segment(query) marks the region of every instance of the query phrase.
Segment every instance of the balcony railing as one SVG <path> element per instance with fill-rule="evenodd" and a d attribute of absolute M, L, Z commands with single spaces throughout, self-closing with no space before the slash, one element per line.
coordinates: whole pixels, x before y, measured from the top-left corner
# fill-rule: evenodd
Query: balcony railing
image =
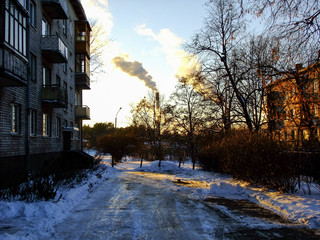
<path fill-rule="evenodd" d="M 68 50 L 66 46 L 60 38 L 61 37 L 54 35 L 50 35 L 52 36 L 43 36 L 42 38 L 41 45 L 42 55 L 51 62 L 54 63 L 67 63 L 68 61 Z"/>
<path fill-rule="evenodd" d="M 87 106 L 76 106 L 75 113 L 76 111 L 76 118 L 84 120 L 90 120 L 90 108 Z"/>
<path fill-rule="evenodd" d="M 75 44 L 75 49 L 76 53 L 80 53 L 87 54 L 89 57 L 90 53 L 90 47 L 87 41 L 76 41 Z"/>
<path fill-rule="evenodd" d="M 49 16 L 53 19 L 66 19 L 68 18 L 67 14 L 67 10 L 66 1 L 64 0 L 41 0 L 43 9 L 44 9 Z"/>
<path fill-rule="evenodd" d="M 90 80 L 89 76 L 85 73 L 75 73 L 75 77 L 76 87 L 79 89 L 90 89 Z"/>
<path fill-rule="evenodd" d="M 53 108 L 66 108 L 68 105 L 68 97 L 67 90 L 63 89 L 58 85 L 44 85 L 42 88 L 42 102 L 47 105 Z"/>

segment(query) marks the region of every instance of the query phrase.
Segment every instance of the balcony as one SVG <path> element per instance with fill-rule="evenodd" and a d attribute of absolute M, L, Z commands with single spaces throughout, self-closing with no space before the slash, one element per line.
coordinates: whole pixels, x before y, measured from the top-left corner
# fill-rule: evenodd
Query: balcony
<path fill-rule="evenodd" d="M 0 47 L 0 87 L 13 87 L 26 86 L 27 84 L 27 64 L 28 66 L 27 60 L 20 57 L 11 51 L 10 51 L 5 48 Z"/>
<path fill-rule="evenodd" d="M 90 47 L 88 43 L 89 42 L 83 41 L 76 41 L 75 44 L 75 49 L 76 53 L 80 53 L 87 54 L 89 57 L 90 53 Z"/>
<path fill-rule="evenodd" d="M 41 0 L 43 9 L 44 9 L 49 16 L 53 19 L 68 19 L 67 12 L 67 8 L 66 1 L 62 0 Z"/>
<path fill-rule="evenodd" d="M 77 21 L 75 24 L 75 37 L 76 35 L 75 49 L 76 53 L 87 54 L 85 55 L 90 56 L 90 33 L 91 29 L 89 24 L 88 21 Z"/>
<path fill-rule="evenodd" d="M 84 120 L 90 120 L 90 108 L 87 106 L 76 106 L 75 110 L 76 114 L 76 118 Z"/>
<path fill-rule="evenodd" d="M 90 80 L 89 76 L 85 73 L 75 73 L 75 79 L 76 87 L 79 89 L 90 89 Z"/>
<path fill-rule="evenodd" d="M 51 36 L 43 36 L 41 42 L 41 48 L 43 57 L 47 59 L 49 61 L 53 63 L 67 63 L 68 61 L 68 50 L 66 46 L 60 38 L 61 37 L 53 35 Z"/>
<path fill-rule="evenodd" d="M 53 108 L 66 108 L 68 105 L 68 96 L 67 91 L 61 88 L 60 86 L 56 85 L 46 85 L 42 87 L 42 103 L 46 105 Z"/>

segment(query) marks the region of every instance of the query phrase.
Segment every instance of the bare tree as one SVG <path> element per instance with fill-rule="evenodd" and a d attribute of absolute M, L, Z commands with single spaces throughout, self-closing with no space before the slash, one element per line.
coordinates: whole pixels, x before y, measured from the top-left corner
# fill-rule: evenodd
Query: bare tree
<path fill-rule="evenodd" d="M 290 51 L 291 57 L 295 55 L 300 55 L 300 63 L 304 57 L 306 63 L 312 64 L 316 61 L 319 61 L 319 54 L 320 46 L 319 48 L 320 36 L 320 0 L 310 0 L 306 1 L 302 0 L 262 0 L 256 1 L 248 0 L 245 5 L 251 12 L 258 16 L 263 16 L 267 17 L 268 23 L 268 30 L 278 39 L 282 39 L 288 42 L 287 50 Z"/>
<path fill-rule="evenodd" d="M 197 147 L 197 142 L 196 138 L 200 131 L 205 128 L 211 125 L 210 120 L 214 114 L 213 106 L 209 104 L 209 101 L 204 99 L 203 96 L 196 92 L 194 88 L 188 84 L 187 78 L 181 78 L 170 98 L 170 105 L 168 105 L 166 109 L 169 114 L 171 118 L 171 122 L 178 133 L 182 135 L 187 137 L 188 143 L 188 147 L 192 161 L 193 165 L 193 169 L 195 168 Z"/>
<path fill-rule="evenodd" d="M 162 145 L 162 136 L 163 132 L 166 132 L 168 126 L 165 113 L 163 106 L 163 97 L 157 99 L 155 92 L 151 92 L 148 97 L 143 98 L 137 105 L 132 107 L 132 125 L 137 127 L 142 126 L 146 129 L 147 134 L 145 137 L 146 141 L 151 148 L 152 153 L 154 159 L 159 159 L 159 165 L 161 164 L 161 160 L 164 159 L 164 153 Z"/>
<path fill-rule="evenodd" d="M 226 78 L 223 78 L 229 82 L 226 86 L 230 85 L 239 106 L 239 109 L 249 130 L 253 130 L 252 120 L 248 110 L 248 102 L 242 91 L 240 89 L 240 83 L 242 80 L 242 70 L 237 65 L 236 59 L 234 55 L 242 40 L 241 33 L 245 25 L 239 8 L 236 1 L 232 0 L 222 1 L 224 0 L 215 0 L 210 2 L 209 7 L 209 16 L 206 20 L 204 29 L 199 32 L 194 38 L 189 47 L 193 53 L 199 55 L 201 60 L 207 64 L 211 72 L 222 72 Z"/>
<path fill-rule="evenodd" d="M 210 100 L 215 107 L 212 113 L 212 117 L 214 117 L 214 121 L 211 124 L 211 129 L 215 132 L 227 132 L 230 130 L 232 123 L 236 121 L 236 117 L 233 115 L 231 115 L 234 92 L 231 86 L 225 76 L 224 71 L 214 71 L 204 62 L 200 71 L 186 77 L 188 84 L 193 87 L 196 92 L 202 95 L 205 100 Z"/>
<path fill-rule="evenodd" d="M 104 71 L 103 68 L 104 63 L 103 62 L 102 56 L 106 46 L 109 44 L 110 40 L 107 38 L 106 33 L 102 24 L 103 23 L 99 23 L 96 19 L 89 19 L 90 24 L 92 31 L 91 30 L 90 41 L 90 73 L 93 75 L 101 73 Z"/>
<path fill-rule="evenodd" d="M 242 81 L 238 81 L 240 90 L 246 99 L 249 114 L 251 117 L 253 126 L 256 131 L 260 130 L 261 127 L 267 123 L 265 104 L 265 86 L 270 83 L 270 78 L 275 72 L 273 67 L 279 59 L 274 58 L 274 49 L 278 46 L 268 38 L 263 36 L 257 36 L 253 35 L 246 38 L 242 43 L 243 47 L 238 49 L 235 53 L 235 60 L 237 63 L 237 67 L 243 71 L 240 71 Z"/>

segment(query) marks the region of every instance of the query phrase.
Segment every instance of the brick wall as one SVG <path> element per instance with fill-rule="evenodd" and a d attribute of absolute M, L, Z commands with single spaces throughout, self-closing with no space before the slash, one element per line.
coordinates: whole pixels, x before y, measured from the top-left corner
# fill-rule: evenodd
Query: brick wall
<path fill-rule="evenodd" d="M 36 57 L 36 80 L 31 80 L 29 84 L 30 88 L 30 108 L 36 110 L 36 132 L 35 136 L 30 136 L 30 154 L 52 152 L 58 152 L 63 150 L 63 136 L 62 129 L 60 129 L 60 137 L 56 137 L 55 130 L 57 126 L 56 119 L 58 116 L 61 120 L 61 126 L 66 121 L 68 126 L 76 126 L 74 97 L 75 93 L 75 86 L 74 71 L 75 67 L 74 26 L 74 22 L 76 15 L 69 1 L 67 1 L 68 7 L 67 34 L 63 34 L 63 20 L 53 19 L 47 18 L 42 10 L 41 0 L 35 0 L 36 12 L 36 21 L 35 26 L 30 26 L 30 51 L 32 55 Z M 29 110 L 27 109 L 26 102 L 27 87 L 4 87 L 0 89 L 0 156 L 8 156 L 21 155 L 25 154 L 26 144 L 26 133 L 27 135 L 26 121 Z M 41 43 L 42 35 L 41 30 L 43 17 L 51 24 L 51 34 L 59 36 L 67 46 L 68 50 L 68 57 L 67 70 L 65 73 L 63 64 L 51 63 L 42 57 L 41 50 Z M 61 80 L 61 87 L 66 81 L 68 93 L 68 107 L 65 109 L 48 107 L 42 104 L 41 94 L 42 88 L 42 69 L 43 63 L 51 69 L 51 76 L 52 84 L 56 84 L 56 76 L 59 76 Z M 20 108 L 20 134 L 11 134 L 11 103 L 19 104 Z M 51 136 L 43 136 L 43 113 L 51 114 Z M 76 139 L 71 142 L 72 149 L 80 149 L 80 141 Z"/>
<path fill-rule="evenodd" d="M 26 114 L 25 116 L 26 108 L 25 104 L 26 100 L 26 87 L 18 87 L 6 88 L 2 87 L 0 90 L 0 152 L 0 156 L 21 155 L 25 154 L 26 127 Z M 20 111 L 19 118 L 20 122 L 19 133 L 12 133 L 11 130 L 11 103 L 18 104 L 20 107 Z"/>

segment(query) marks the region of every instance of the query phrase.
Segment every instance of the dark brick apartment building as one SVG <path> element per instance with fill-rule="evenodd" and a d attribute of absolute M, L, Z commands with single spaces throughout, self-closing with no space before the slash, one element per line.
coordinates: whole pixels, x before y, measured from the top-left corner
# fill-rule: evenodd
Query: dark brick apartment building
<path fill-rule="evenodd" d="M 24 174 L 24 170 L 31 172 L 39 171 L 46 166 L 63 151 L 81 150 L 81 135 L 82 121 L 90 118 L 90 111 L 88 107 L 82 105 L 82 91 L 90 88 L 89 66 L 90 52 L 90 27 L 80 0 L 1 0 L 0 7 L 0 181 L 5 176 L 9 177 L 12 172 Z"/>

